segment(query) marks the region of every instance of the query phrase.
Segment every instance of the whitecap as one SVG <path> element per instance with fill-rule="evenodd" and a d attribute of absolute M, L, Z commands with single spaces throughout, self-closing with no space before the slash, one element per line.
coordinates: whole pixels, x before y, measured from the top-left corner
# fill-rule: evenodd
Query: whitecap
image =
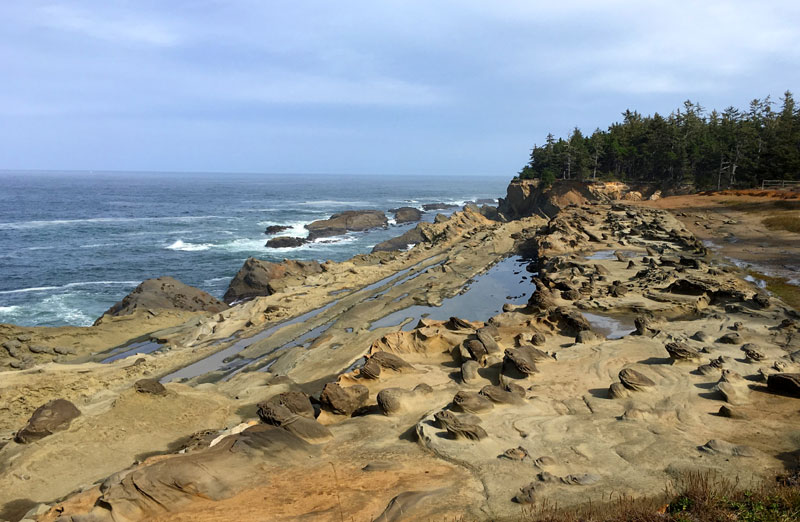
<path fill-rule="evenodd" d="M 369 205 L 369 202 L 363 201 L 354 201 L 332 200 L 316 200 L 314 201 L 306 201 L 298 203 L 298 205 L 307 206 L 358 206 Z"/>
<path fill-rule="evenodd" d="M 19 309 L 19 306 L 13 305 L 11 306 L 0 306 L 0 314 L 11 314 L 15 312 Z"/>
<path fill-rule="evenodd" d="M 307 237 L 309 232 L 305 227 L 305 225 L 311 223 L 308 221 L 262 221 L 257 224 L 264 226 L 269 226 L 274 225 L 291 227 L 289 229 L 273 234 L 268 234 L 271 236 Z"/>
<path fill-rule="evenodd" d="M 397 224 L 396 220 L 393 218 L 389 218 L 388 221 L 388 225 L 392 226 Z"/>
<path fill-rule="evenodd" d="M 205 243 L 200 244 L 186 243 L 179 239 L 170 245 L 165 247 L 166 249 L 182 251 L 202 251 L 207 250 L 213 246 L 213 244 Z"/>
<path fill-rule="evenodd" d="M 0 294 L 8 294 L 23 293 L 45 291 L 87 286 L 94 286 L 98 285 L 102 286 L 111 285 L 138 285 L 140 281 L 87 281 L 85 282 L 75 282 L 69 283 L 59 286 L 52 286 L 34 287 L 10 290 L 0 291 Z"/>
<path fill-rule="evenodd" d="M 93 218 L 73 219 L 51 220 L 38 220 L 14 222 L 4 222 L 0 223 L 0 230 L 7 229 L 24 229 L 66 225 L 95 224 L 107 224 L 152 221 L 160 222 L 165 221 L 185 222 L 190 221 L 213 219 L 232 219 L 227 217 L 212 215 L 203 215 L 201 216 L 175 216 L 141 217 L 130 218 L 114 217 Z"/>

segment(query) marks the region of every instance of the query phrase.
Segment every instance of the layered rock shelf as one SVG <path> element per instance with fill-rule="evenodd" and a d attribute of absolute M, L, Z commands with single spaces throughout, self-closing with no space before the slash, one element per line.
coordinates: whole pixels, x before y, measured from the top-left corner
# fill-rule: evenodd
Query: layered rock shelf
<path fill-rule="evenodd" d="M 220 515 L 239 520 L 296 520 L 493 520 L 518 518 L 521 505 L 554 504 L 564 507 L 605 501 L 611 492 L 634 497 L 654 495 L 684 473 L 712 471 L 746 480 L 769 480 L 797 453 L 796 422 L 800 384 L 800 314 L 748 280 L 740 269 L 716 256 L 669 212 L 615 201 L 599 191 L 570 183 L 547 188 L 515 182 L 492 220 L 474 205 L 434 223 L 422 223 L 392 244 L 342 263 L 247 261 L 224 298 L 232 307 L 193 313 L 184 323 L 147 333 L 165 348 L 101 364 L 87 360 L 67 366 L 39 359 L 34 370 L 4 372 L 0 381 L 3 402 L 0 503 L 16 502 L 48 521 L 218 520 Z M 517 274 L 527 302 L 499 304 L 502 311 L 490 317 L 421 318 L 411 329 L 371 326 L 376 320 L 413 306 L 435 306 L 456 295 L 497 262 L 514 253 L 528 256 L 529 264 Z M 212 368 L 185 380 L 160 378 L 221 353 L 241 363 L 233 373 Z M 598 319 L 631 326 L 618 336 L 596 326 Z M 336 228 L 329 224 L 311 228 L 321 235 Z M 52 424 L 42 423 L 48 407 L 54 411 Z M 45 333 L 31 330 L 26 346 Z"/>

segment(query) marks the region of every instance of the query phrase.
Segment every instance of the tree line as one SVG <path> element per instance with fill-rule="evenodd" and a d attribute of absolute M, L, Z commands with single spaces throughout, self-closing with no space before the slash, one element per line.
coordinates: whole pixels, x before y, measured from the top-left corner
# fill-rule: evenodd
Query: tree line
<path fill-rule="evenodd" d="M 556 179 L 603 180 L 694 185 L 697 190 L 760 186 L 762 180 L 800 180 L 800 113 L 790 92 L 786 90 L 778 105 L 768 97 L 751 101 L 746 111 L 730 106 L 720 113 L 715 109 L 709 113 L 701 105 L 687 100 L 682 107 L 665 117 L 657 113 L 651 116 L 643 116 L 635 111 L 625 110 L 622 121 L 614 123 L 605 130 L 597 129 L 589 136 L 585 136 L 577 126 L 566 139 L 548 134 L 545 143 L 532 149 L 529 161 L 518 174 L 523 179 L 540 178 L 549 184 Z"/>

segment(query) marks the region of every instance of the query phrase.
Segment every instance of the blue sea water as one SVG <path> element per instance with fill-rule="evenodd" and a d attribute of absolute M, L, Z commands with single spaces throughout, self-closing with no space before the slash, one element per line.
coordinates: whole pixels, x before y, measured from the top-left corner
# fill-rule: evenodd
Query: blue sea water
<path fill-rule="evenodd" d="M 442 202 L 462 205 L 465 201 L 503 196 L 509 177 L 301 175 L 134 173 L 104 172 L 0 172 L 0 322 L 34 326 L 88 325 L 145 279 L 169 275 L 221 298 L 229 282 L 249 256 L 272 261 L 288 259 L 345 260 L 358 253 L 369 252 L 376 243 L 405 232 L 413 223 L 321 240 L 291 249 L 266 249 L 265 226 L 279 224 L 293 227 L 280 235 L 307 235 L 303 225 L 349 209 L 376 209 L 387 211 L 392 208 Z M 432 220 L 436 212 L 428 212 L 424 219 Z"/>

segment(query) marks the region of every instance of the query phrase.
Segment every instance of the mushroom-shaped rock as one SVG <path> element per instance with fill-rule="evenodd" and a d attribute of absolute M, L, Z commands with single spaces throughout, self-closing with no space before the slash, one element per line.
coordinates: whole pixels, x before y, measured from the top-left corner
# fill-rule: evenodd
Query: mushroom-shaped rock
<path fill-rule="evenodd" d="M 724 335 L 717 339 L 717 342 L 725 344 L 742 344 L 743 342 L 742 336 L 737 332 L 731 332 Z"/>
<path fill-rule="evenodd" d="M 719 382 L 716 386 L 716 388 L 723 396 L 728 403 L 735 405 L 740 405 L 748 402 L 747 393 L 746 389 L 729 382 Z"/>
<path fill-rule="evenodd" d="M 536 361 L 551 361 L 555 359 L 549 354 L 532 346 L 522 346 L 517 348 L 505 349 L 504 361 L 514 366 L 519 371 L 524 374 L 529 375 L 537 373 Z"/>
<path fill-rule="evenodd" d="M 413 366 L 394 353 L 383 351 L 376 351 L 370 356 L 370 360 L 375 360 L 382 368 L 399 372 L 405 371 L 413 369 Z"/>
<path fill-rule="evenodd" d="M 384 415 L 390 416 L 399 414 L 405 411 L 408 407 L 408 402 L 412 399 L 415 394 L 411 391 L 399 388 L 387 388 L 380 391 L 376 397 L 377 403 Z"/>
<path fill-rule="evenodd" d="M 627 368 L 619 371 L 619 378 L 624 387 L 633 391 L 643 391 L 656 385 L 655 382 L 641 373 L 631 368 Z"/>
<path fill-rule="evenodd" d="M 546 338 L 544 334 L 540 332 L 537 332 L 532 335 L 531 339 L 531 343 L 535 346 L 541 346 L 545 344 L 546 342 Z"/>
<path fill-rule="evenodd" d="M 381 371 L 381 367 L 377 360 L 372 359 L 368 359 L 360 370 L 360 375 L 366 378 L 371 379 L 378 379 L 380 375 Z"/>
<path fill-rule="evenodd" d="M 521 461 L 529 457 L 529 452 L 523 447 L 519 446 L 519 447 L 507 449 L 497 458 L 503 458 L 516 461 Z"/>
<path fill-rule="evenodd" d="M 484 345 L 486 353 L 490 354 L 493 353 L 500 353 L 501 350 L 494 337 L 492 330 L 496 331 L 496 328 L 491 328 L 485 327 L 475 331 L 479 341 Z"/>
<path fill-rule="evenodd" d="M 462 343 L 464 349 L 471 358 L 477 361 L 482 361 L 484 357 L 488 354 L 485 347 L 483 343 L 478 340 L 466 340 Z"/>
<path fill-rule="evenodd" d="M 350 415 L 361 407 L 366 403 L 369 393 L 368 389 L 362 385 L 355 385 L 348 387 L 343 387 L 333 381 L 325 385 L 320 396 L 320 402 L 334 413 L 345 415 Z"/>
<path fill-rule="evenodd" d="M 519 504 L 533 504 L 536 502 L 535 493 L 543 487 L 540 483 L 532 482 L 527 485 L 521 488 L 519 492 L 513 499 L 513 501 Z"/>
<path fill-rule="evenodd" d="M 332 435 L 329 429 L 325 426 L 319 423 L 316 419 L 294 413 L 290 409 L 278 400 L 271 400 L 259 405 L 258 414 L 265 423 L 283 428 L 300 438 L 312 444 L 325 442 L 331 439 Z"/>
<path fill-rule="evenodd" d="M 732 370 L 728 369 L 723 369 L 721 373 L 720 382 L 737 383 L 743 381 L 743 377 L 738 373 Z"/>
<path fill-rule="evenodd" d="M 433 415 L 440 428 L 444 429 L 456 439 L 466 439 L 476 441 L 482 440 L 488 436 L 485 430 L 477 424 L 468 422 L 456 416 L 451 412 L 443 410 Z"/>
<path fill-rule="evenodd" d="M 499 386 L 487 385 L 482 388 L 479 393 L 480 395 L 489 399 L 494 403 L 503 404 L 520 404 L 524 402 L 524 390 L 522 396 L 515 392 L 507 390 Z"/>
<path fill-rule="evenodd" d="M 599 342 L 605 340 L 603 336 L 591 330 L 582 330 L 577 333 L 575 341 L 577 343 L 586 344 L 594 342 Z"/>
<path fill-rule="evenodd" d="M 480 377 L 478 372 L 480 365 L 475 361 L 470 359 L 464 362 L 461 367 L 461 377 L 462 381 L 466 384 L 472 384 L 480 381 Z"/>
<path fill-rule="evenodd" d="M 16 434 L 15 439 L 16 443 L 29 443 L 41 439 L 61 430 L 68 428 L 72 420 L 81 415 L 81 413 L 74 404 L 67 400 L 63 399 L 54 399 L 36 409 L 25 426 Z"/>
<path fill-rule="evenodd" d="M 618 399 L 627 398 L 631 393 L 629 389 L 625 387 L 622 383 L 615 382 L 611 384 L 609 388 L 608 395 L 610 399 Z"/>
<path fill-rule="evenodd" d="M 453 399 L 453 403 L 460 409 L 465 412 L 479 414 L 490 410 L 493 408 L 493 404 L 491 400 L 477 393 L 462 391 L 456 393 Z"/>
<path fill-rule="evenodd" d="M 762 352 L 754 348 L 743 349 L 748 362 L 758 362 L 764 360 L 766 357 Z"/>
<path fill-rule="evenodd" d="M 700 358 L 700 353 L 694 348 L 682 342 L 669 342 L 665 347 L 670 357 L 675 361 L 695 360 Z"/>
<path fill-rule="evenodd" d="M 800 373 L 777 373 L 769 376 L 767 382 L 768 389 L 774 392 L 781 394 L 800 398 Z"/>
<path fill-rule="evenodd" d="M 315 412 L 310 400 L 309 396 L 302 392 L 296 391 L 289 391 L 277 395 L 258 405 L 258 414 L 265 423 L 275 424 L 269 420 L 270 418 L 270 409 L 275 405 L 281 406 L 287 408 L 291 413 L 313 419 L 315 416 Z"/>

